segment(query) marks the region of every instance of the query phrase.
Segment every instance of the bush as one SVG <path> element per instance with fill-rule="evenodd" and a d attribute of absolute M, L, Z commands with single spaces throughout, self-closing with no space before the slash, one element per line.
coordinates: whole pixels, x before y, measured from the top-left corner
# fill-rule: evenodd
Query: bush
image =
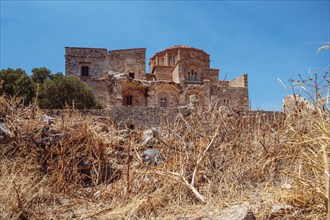
<path fill-rule="evenodd" d="M 24 70 L 19 68 L 15 70 L 10 68 L 8 68 L 0 71 L 0 80 L 1 84 L 0 89 L 0 94 L 2 95 L 6 95 L 10 97 L 17 96 L 23 97 L 24 99 L 24 103 L 26 104 L 31 102 L 35 94 L 35 87 L 33 82 L 29 76 L 28 76 Z"/>
<path fill-rule="evenodd" d="M 90 88 L 83 82 L 78 78 L 70 76 L 64 76 L 60 74 L 56 74 L 56 76 L 51 79 L 47 79 L 42 86 L 39 99 L 39 106 L 42 108 L 60 109 L 66 107 L 64 106 L 69 106 L 80 109 L 87 108 L 96 108 L 97 104 L 94 96 Z"/>

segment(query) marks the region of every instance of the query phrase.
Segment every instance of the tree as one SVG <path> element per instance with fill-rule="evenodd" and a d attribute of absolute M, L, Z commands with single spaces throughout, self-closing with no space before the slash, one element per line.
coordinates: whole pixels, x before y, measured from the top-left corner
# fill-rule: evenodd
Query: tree
<path fill-rule="evenodd" d="M 22 75 L 26 75 L 26 74 L 24 70 L 19 68 L 15 70 L 11 68 L 7 68 L 9 69 L 2 69 L 0 72 L 0 79 L 1 83 L 0 92 L 2 95 L 5 94 L 9 96 L 14 96 L 15 94 L 15 88 L 14 90 L 15 83 Z"/>
<path fill-rule="evenodd" d="M 54 109 L 58 108 L 60 109 L 66 106 L 66 105 L 70 106 L 74 105 L 74 107 L 79 109 L 88 108 L 93 108 L 98 107 L 94 96 L 90 88 L 83 82 L 79 78 L 71 76 L 64 76 L 60 74 L 56 74 L 53 79 L 49 79 L 45 81 L 39 99 L 39 104 L 41 108 L 49 108 Z"/>
<path fill-rule="evenodd" d="M 33 82 L 30 77 L 25 74 L 15 81 L 14 90 L 16 95 L 22 97 L 24 97 L 24 104 L 27 104 L 31 102 L 35 96 L 35 86 Z"/>
<path fill-rule="evenodd" d="M 62 78 L 64 76 L 62 72 L 58 72 L 54 74 L 53 74 L 51 78 L 51 79 L 56 80 Z"/>
<path fill-rule="evenodd" d="M 23 97 L 24 99 L 24 103 L 26 104 L 32 101 L 34 94 L 35 90 L 34 89 L 34 84 L 33 82 L 23 69 L 17 68 L 19 69 L 13 70 L 15 69 L 7 68 L 9 69 L 4 69 L 0 71 L 0 82 L 1 80 L 0 93 L 2 95 L 6 95 L 10 97 L 17 96 Z"/>
<path fill-rule="evenodd" d="M 34 82 L 36 83 L 43 84 L 47 78 L 48 79 L 51 78 L 52 74 L 51 76 L 51 71 L 48 69 L 44 67 L 40 67 L 42 68 L 34 68 L 32 69 L 32 73 L 31 77 Z"/>

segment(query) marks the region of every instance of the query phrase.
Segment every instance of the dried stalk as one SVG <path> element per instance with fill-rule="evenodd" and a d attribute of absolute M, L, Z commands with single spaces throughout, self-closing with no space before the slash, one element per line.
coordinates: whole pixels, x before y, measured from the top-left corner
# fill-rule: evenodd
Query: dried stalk
<path fill-rule="evenodd" d="M 327 205 L 326 203 L 327 211 L 327 220 L 330 220 L 330 170 L 326 148 L 325 144 L 322 144 L 322 153 L 324 165 L 325 179 L 326 196 L 327 200 Z"/>
<path fill-rule="evenodd" d="M 198 192 L 198 191 L 194 186 L 190 184 L 184 176 L 174 172 L 155 172 L 153 173 L 158 175 L 165 176 L 166 176 L 171 178 L 177 181 L 177 182 L 181 182 L 185 184 L 193 193 L 196 197 L 201 203 L 206 204 L 206 198 Z"/>
<path fill-rule="evenodd" d="M 198 159 L 196 162 L 196 163 L 193 173 L 191 183 L 192 186 L 194 186 L 195 178 L 198 168 L 198 167 L 200 163 L 203 159 L 206 153 L 212 145 L 214 141 L 218 134 L 220 125 L 219 124 L 211 140 L 205 149 L 202 154 Z"/>
<path fill-rule="evenodd" d="M 128 144 L 127 157 L 127 171 L 126 175 L 127 181 L 127 191 L 129 194 L 131 190 L 130 189 L 130 160 L 131 142 Z"/>

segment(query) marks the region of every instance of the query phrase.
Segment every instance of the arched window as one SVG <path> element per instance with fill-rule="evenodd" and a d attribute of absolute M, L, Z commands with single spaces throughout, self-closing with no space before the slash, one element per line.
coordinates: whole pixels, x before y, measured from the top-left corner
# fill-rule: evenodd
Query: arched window
<path fill-rule="evenodd" d="M 172 58 L 172 65 L 175 66 L 176 62 L 176 57 L 174 55 Z"/>
<path fill-rule="evenodd" d="M 224 100 L 224 105 L 227 106 L 229 106 L 229 99 L 224 99 L 223 102 Z"/>
<path fill-rule="evenodd" d="M 160 107 L 167 107 L 167 98 L 165 97 L 161 97 L 160 100 Z"/>
<path fill-rule="evenodd" d="M 192 71 L 188 72 L 188 81 L 197 81 L 197 72 L 192 69 L 190 70 Z"/>
<path fill-rule="evenodd" d="M 122 103 L 126 106 L 134 105 L 133 104 L 133 96 L 132 95 L 131 95 L 124 96 L 124 100 L 123 98 L 124 103 Z"/>

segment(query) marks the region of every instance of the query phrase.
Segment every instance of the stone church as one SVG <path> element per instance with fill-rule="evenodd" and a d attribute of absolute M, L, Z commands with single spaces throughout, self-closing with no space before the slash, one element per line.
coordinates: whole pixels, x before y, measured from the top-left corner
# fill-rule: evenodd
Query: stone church
<path fill-rule="evenodd" d="M 199 106 L 206 106 L 212 103 L 216 103 L 237 110 L 249 110 L 248 85 L 247 74 L 244 74 L 233 80 L 219 80 L 219 69 L 214 68 L 210 68 L 210 55 L 199 49 L 187 46 L 172 46 L 155 54 L 150 58 L 149 65 L 149 73 L 146 72 L 146 49 L 142 48 L 115 50 L 108 51 L 107 49 L 99 48 L 89 48 L 65 47 L 65 66 L 67 75 L 77 76 L 91 87 L 102 107 L 107 108 L 114 106 L 136 106 L 170 108 L 187 105 L 192 96 L 196 97 Z"/>

